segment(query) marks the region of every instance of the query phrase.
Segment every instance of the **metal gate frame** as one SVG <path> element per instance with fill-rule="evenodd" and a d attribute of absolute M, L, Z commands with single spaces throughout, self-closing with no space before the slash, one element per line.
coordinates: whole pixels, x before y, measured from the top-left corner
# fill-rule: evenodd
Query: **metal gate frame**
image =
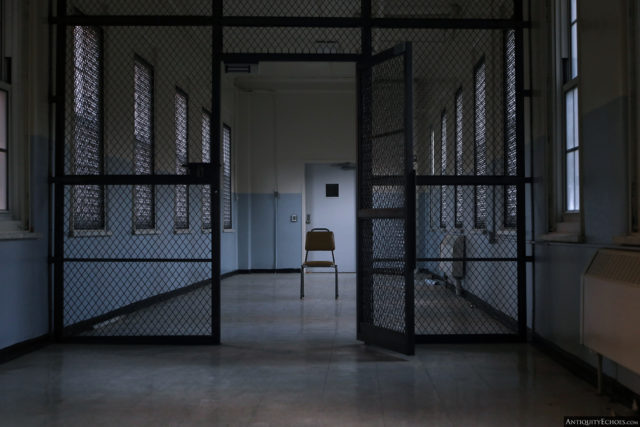
<path fill-rule="evenodd" d="M 54 332 L 57 339 L 62 340 L 63 286 L 64 256 L 63 191 L 66 185 L 91 184 L 152 184 L 156 185 L 211 184 L 212 227 L 211 240 L 213 254 L 212 267 L 212 299 L 213 317 L 211 338 L 197 339 L 186 337 L 160 337 L 98 338 L 97 341 L 136 342 L 220 343 L 220 263 L 219 174 L 214 172 L 211 176 L 107 175 L 91 177 L 64 175 L 65 95 L 66 28 L 75 25 L 124 26 L 205 26 L 211 28 L 213 64 L 268 61 L 312 61 L 359 62 L 368 60 L 373 54 L 372 33 L 376 29 L 515 29 L 516 53 L 516 96 L 517 176 L 416 176 L 416 185 L 461 185 L 465 184 L 512 185 L 517 186 L 517 255 L 518 333 L 513 336 L 476 335 L 438 336 L 417 336 L 415 341 L 461 341 L 524 340 L 526 336 L 526 263 L 534 260 L 526 256 L 525 215 L 525 185 L 530 184 L 532 179 L 525 177 L 524 150 L 524 99 L 527 95 L 524 89 L 523 30 L 529 27 L 524 20 L 523 0 L 513 0 L 513 16 L 508 19 L 444 18 L 379 18 L 372 13 L 372 0 L 361 0 L 360 17 L 240 16 L 224 16 L 223 11 L 223 0 L 211 0 L 212 16 L 132 15 L 99 15 L 67 16 L 67 0 L 57 0 L 57 6 L 52 8 L 51 24 L 55 26 L 56 44 L 56 94 L 51 98 L 55 108 L 55 135 L 54 174 L 50 179 L 54 200 L 50 221 L 53 227 L 53 255 L 54 323 Z M 223 28 L 241 27 L 358 28 L 361 35 L 361 53 L 223 53 Z M 212 70 L 212 111 L 220 111 L 221 85 L 221 68 L 214 66 Z M 211 124 L 211 147 L 220 147 L 220 132 L 213 132 L 221 127 L 220 114 L 213 114 Z M 219 150 L 212 150 L 212 164 L 220 165 Z M 358 322 L 361 318 L 360 307 L 358 302 Z M 361 289 L 357 288 L 359 301 Z"/>

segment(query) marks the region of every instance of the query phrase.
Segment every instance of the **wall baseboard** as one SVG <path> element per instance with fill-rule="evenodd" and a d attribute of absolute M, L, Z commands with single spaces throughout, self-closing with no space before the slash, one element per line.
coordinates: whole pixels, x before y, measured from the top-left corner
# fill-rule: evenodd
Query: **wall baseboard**
<path fill-rule="evenodd" d="M 40 349 L 46 346 L 52 342 L 51 338 L 49 334 L 46 334 L 41 336 L 20 342 L 0 350 L 0 364 L 4 363 Z"/>
<path fill-rule="evenodd" d="M 529 330 L 531 344 L 550 357 L 575 375 L 587 382 L 595 388 L 597 388 L 597 369 L 577 356 L 563 349 L 554 343 L 536 333 Z M 630 408 L 631 408 L 634 402 L 640 403 L 640 395 L 626 387 L 610 376 L 603 374 L 603 393 L 607 394 L 614 400 Z"/>
<path fill-rule="evenodd" d="M 300 273 L 301 270 L 298 268 L 286 268 L 284 269 L 245 269 L 235 270 L 234 274 L 248 274 L 269 273 Z"/>
<path fill-rule="evenodd" d="M 187 286 L 160 294 L 129 304 L 125 306 L 91 318 L 86 320 L 81 321 L 63 328 L 63 333 L 65 336 L 76 335 L 85 331 L 91 330 L 95 324 L 101 323 L 117 317 L 133 313 L 137 311 L 168 300 L 175 297 L 188 293 L 202 287 L 210 284 L 210 280 L 204 280 Z"/>
<path fill-rule="evenodd" d="M 518 333 L 518 323 L 516 319 L 497 309 L 487 302 L 478 296 L 464 289 L 462 289 L 461 297 L 468 301 L 484 312 L 486 314 L 506 327 L 515 333 Z M 456 291 L 455 286 L 448 282 L 445 283 L 446 288 L 455 294 Z"/>

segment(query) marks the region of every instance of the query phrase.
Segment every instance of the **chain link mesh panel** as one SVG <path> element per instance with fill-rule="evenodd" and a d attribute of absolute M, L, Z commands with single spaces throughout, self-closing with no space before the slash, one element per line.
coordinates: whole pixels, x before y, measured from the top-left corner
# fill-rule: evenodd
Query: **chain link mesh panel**
<path fill-rule="evenodd" d="M 380 51 L 404 40 L 412 41 L 414 50 L 414 151 L 417 176 L 461 176 L 469 185 L 418 185 L 416 195 L 416 218 L 418 274 L 416 280 L 416 333 L 429 335 L 517 333 L 517 305 L 518 299 L 516 205 L 516 186 L 473 184 L 476 176 L 516 176 L 515 122 L 515 53 L 512 30 L 457 30 L 375 29 L 373 39 L 376 50 Z"/>
<path fill-rule="evenodd" d="M 73 333 L 97 335 L 208 335 L 211 330 L 211 234 L 202 228 L 200 215 L 204 186 L 189 185 L 192 230 L 176 229 L 173 209 L 176 186 L 151 186 L 155 194 L 155 230 L 139 230 L 135 229 L 134 200 L 134 185 L 103 186 L 106 195 L 105 228 L 90 230 L 75 230 L 71 220 L 76 186 L 67 186 L 65 192 L 65 229 L 64 252 L 66 261 L 64 283 L 64 325 Z M 179 293 L 180 301 L 172 301 Z"/>
<path fill-rule="evenodd" d="M 511 19 L 514 13 L 514 0 L 458 0 L 454 2 L 447 0 L 372 0 L 372 12 L 374 17 L 387 18 L 411 18 L 434 19 Z"/>
<path fill-rule="evenodd" d="M 360 160 L 361 177 L 360 190 L 360 209 L 401 209 L 405 207 L 405 163 L 404 118 L 405 104 L 404 57 L 398 56 L 373 66 L 364 79 L 361 89 L 364 110 L 362 126 L 364 138 Z M 405 218 L 373 218 L 360 220 L 360 266 L 361 282 L 363 286 L 363 315 L 366 322 L 378 327 L 402 333 L 408 333 L 405 315 L 406 269 Z"/>
<path fill-rule="evenodd" d="M 223 53 L 257 54 L 261 53 L 284 54 L 356 54 L 361 52 L 361 32 L 359 28 L 331 28 L 309 27 L 225 27 L 223 35 Z"/>
<path fill-rule="evenodd" d="M 223 12 L 225 16 L 253 16 L 286 17 L 357 17 L 361 15 L 361 7 L 360 0 L 335 0 L 323 1 L 303 2 L 296 0 L 270 0 L 266 1 L 246 0 L 225 0 L 223 7 Z"/>
<path fill-rule="evenodd" d="M 203 185 L 126 185 L 126 180 L 113 185 L 106 180 L 103 185 L 66 185 L 64 190 L 63 293 L 63 324 L 65 336 L 212 336 L 212 262 L 210 189 Z M 65 172 L 69 175 L 147 175 L 151 176 L 187 174 L 186 163 L 211 161 L 210 117 L 202 112 L 212 110 L 212 83 L 211 29 L 206 27 L 86 27 L 68 27 L 66 75 L 67 83 L 65 125 Z"/>
<path fill-rule="evenodd" d="M 141 1 L 113 0 L 106 1 L 102 0 L 67 0 L 67 14 L 72 15 L 177 15 L 207 16 L 212 14 L 212 0 L 193 0 L 183 1 L 161 0 L 145 0 Z"/>

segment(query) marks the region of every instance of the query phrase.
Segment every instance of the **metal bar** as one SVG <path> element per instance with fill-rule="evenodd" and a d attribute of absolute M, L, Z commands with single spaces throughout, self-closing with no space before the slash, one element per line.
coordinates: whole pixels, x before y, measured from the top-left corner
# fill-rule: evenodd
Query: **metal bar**
<path fill-rule="evenodd" d="M 356 206 L 360 209 L 360 202 L 362 195 L 362 176 L 363 172 L 361 163 L 362 159 L 362 146 L 364 138 L 363 131 L 363 113 L 362 90 L 363 71 L 358 65 L 356 68 L 356 91 L 357 113 L 356 164 L 357 164 L 356 181 Z M 361 246 L 362 242 L 362 227 L 364 227 L 363 221 L 357 221 L 356 224 L 356 340 L 363 340 L 360 324 L 363 322 L 363 312 L 362 307 L 363 303 L 362 292 L 363 285 L 362 284 L 363 279 L 362 252 Z M 363 4 L 367 1 L 371 0 L 363 0 Z"/>
<path fill-rule="evenodd" d="M 214 337 L 206 335 L 185 335 L 181 336 L 83 336 L 63 337 L 60 341 L 66 343 L 99 344 L 135 344 L 158 345 L 205 345 L 218 344 Z"/>
<path fill-rule="evenodd" d="M 524 178 L 519 176 L 507 176 L 495 175 L 491 176 L 461 175 L 444 175 L 438 176 L 424 175 L 416 176 L 416 183 L 418 186 L 455 185 L 483 185 L 487 186 L 508 185 L 517 185 L 524 182 Z"/>
<path fill-rule="evenodd" d="M 212 16 L 192 15 L 177 16 L 165 15 L 75 15 L 71 16 L 59 16 L 50 19 L 51 23 L 63 26 L 99 26 L 103 27 L 108 26 L 211 26 L 213 21 Z"/>
<path fill-rule="evenodd" d="M 316 61 L 327 62 L 357 62 L 361 60 L 362 55 L 357 53 L 345 54 L 331 54 L 309 53 L 240 53 L 228 52 L 222 54 L 221 59 L 226 63 L 251 63 L 268 61 L 275 62 L 283 61 L 286 62 L 302 62 L 307 61 L 311 62 Z"/>
<path fill-rule="evenodd" d="M 333 28 L 357 28 L 361 27 L 363 23 L 361 18 L 337 17 L 268 17 L 243 16 L 225 16 L 223 19 L 223 26 L 228 27 L 310 27 Z"/>
<path fill-rule="evenodd" d="M 71 185 L 106 185 L 110 186 L 127 185 L 200 185 L 210 183 L 210 178 L 205 176 L 183 175 L 64 175 L 51 178 L 54 184 Z"/>
<path fill-rule="evenodd" d="M 221 284 L 221 256 L 220 252 L 221 226 L 221 214 L 220 191 L 221 181 L 220 177 L 222 137 L 221 132 L 221 98 L 222 94 L 221 81 L 221 67 L 223 47 L 223 0 L 212 0 L 212 9 L 214 16 L 214 24 L 211 31 L 212 55 L 212 114 L 210 127 L 212 148 L 210 151 L 212 164 L 218 166 L 213 176 L 210 194 L 211 206 L 211 220 L 212 276 L 211 280 L 212 284 L 211 299 L 212 311 L 211 328 L 214 342 L 218 344 L 221 342 L 221 296 L 220 292 Z"/>
<path fill-rule="evenodd" d="M 428 29 L 497 29 L 520 28 L 531 25 L 521 20 L 505 19 L 432 19 L 410 18 L 372 18 L 372 26 L 379 28 L 405 28 Z"/>
<path fill-rule="evenodd" d="M 61 261 L 79 263 L 88 262 L 94 262 L 117 263 L 121 262 L 132 263 L 196 263 L 211 262 L 211 258 L 67 258 L 63 257 Z"/>
<path fill-rule="evenodd" d="M 516 107 L 516 151 L 517 177 L 521 179 L 516 188 L 516 199 L 517 211 L 516 215 L 517 233 L 517 255 L 519 259 L 517 267 L 518 287 L 518 334 L 522 341 L 526 341 L 527 323 L 526 298 L 526 242 L 525 189 L 524 178 L 525 174 L 524 143 L 525 132 L 524 125 L 524 82 L 523 27 L 515 29 Z M 514 17 L 518 20 L 523 21 L 522 0 L 515 2 L 514 9 Z"/>
<path fill-rule="evenodd" d="M 469 262 L 518 262 L 520 258 L 514 257 L 512 258 L 506 257 L 484 258 L 470 257 L 444 258 L 440 257 L 433 257 L 431 258 L 415 258 L 419 262 L 439 262 L 443 261 L 450 262 L 462 261 Z"/>
<path fill-rule="evenodd" d="M 412 46 L 411 42 L 406 42 L 403 49 L 404 87 L 404 107 L 403 111 L 404 121 L 404 160 L 405 166 L 404 170 L 405 192 L 405 231 L 406 235 L 405 242 L 405 329 L 408 349 L 413 355 L 415 344 L 415 316 L 414 271 L 416 263 L 416 203 L 415 199 L 416 189 L 414 162 L 413 129 L 413 67 Z"/>
<path fill-rule="evenodd" d="M 64 26 L 210 26 L 216 19 L 215 13 L 214 16 L 202 15 L 79 15 L 51 17 L 50 22 L 55 25 L 60 24 Z M 433 29 L 499 29 L 528 27 L 531 23 L 520 20 L 506 19 L 446 19 L 400 18 L 371 18 L 370 23 L 373 28 L 410 28 Z M 334 28 L 354 28 L 361 27 L 364 23 L 362 18 L 326 17 L 292 17 L 228 16 L 222 18 L 222 27 L 311 27 Z"/>
<path fill-rule="evenodd" d="M 432 335 L 416 334 L 416 343 L 422 344 L 427 343 L 474 343 L 507 342 L 519 342 L 520 338 L 518 334 L 450 334 Z"/>
<path fill-rule="evenodd" d="M 58 181 L 54 187 L 54 256 L 56 260 L 54 264 L 54 336 L 59 341 L 62 337 L 63 324 L 64 266 L 62 260 L 64 249 L 64 185 Z M 62 25 L 57 25 L 56 30 L 57 47 L 56 54 L 56 93 L 57 97 L 55 121 L 55 166 L 54 175 L 64 174 L 65 109 L 66 105 L 66 74 L 65 70 L 66 58 L 66 27 Z M 58 0 L 58 5 L 57 13 L 58 17 L 65 17 L 67 5 L 65 0 Z"/>

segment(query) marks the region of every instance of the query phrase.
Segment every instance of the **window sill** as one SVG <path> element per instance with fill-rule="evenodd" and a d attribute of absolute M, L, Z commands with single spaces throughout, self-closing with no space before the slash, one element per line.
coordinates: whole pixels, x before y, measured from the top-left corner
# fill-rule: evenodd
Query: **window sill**
<path fill-rule="evenodd" d="M 616 236 L 613 240 L 615 244 L 626 246 L 640 246 L 640 233 L 634 233 L 630 234 L 621 236 Z"/>
<path fill-rule="evenodd" d="M 23 231 L 0 231 L 0 241 L 21 240 L 35 240 L 43 238 L 42 234 L 33 232 Z"/>
<path fill-rule="evenodd" d="M 237 231 L 234 229 L 223 229 L 223 233 L 234 233 Z"/>
<path fill-rule="evenodd" d="M 575 243 L 583 243 L 584 239 L 582 235 L 578 233 L 560 232 L 552 232 L 539 236 L 539 240 L 545 242 L 552 242 Z"/>
<path fill-rule="evenodd" d="M 133 235 L 158 235 L 161 233 L 156 229 L 134 229 L 133 231 Z"/>
<path fill-rule="evenodd" d="M 112 232 L 107 230 L 71 230 L 69 233 L 69 237 L 108 237 L 112 236 Z"/>
<path fill-rule="evenodd" d="M 174 234 L 189 234 L 191 233 L 191 229 L 189 228 L 185 228 L 187 229 L 174 229 Z"/>

